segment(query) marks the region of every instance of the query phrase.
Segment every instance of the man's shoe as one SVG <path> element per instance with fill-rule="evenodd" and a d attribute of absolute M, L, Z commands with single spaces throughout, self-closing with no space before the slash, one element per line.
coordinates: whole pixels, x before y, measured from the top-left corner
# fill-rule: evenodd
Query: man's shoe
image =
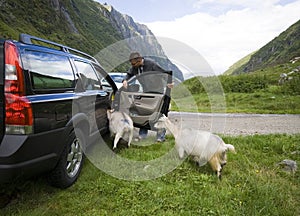
<path fill-rule="evenodd" d="M 158 138 L 156 141 L 160 143 L 164 142 L 166 140 Z"/>
<path fill-rule="evenodd" d="M 137 137 L 133 140 L 137 142 L 138 142 L 144 139 L 146 139 L 146 137 L 140 136 Z"/>

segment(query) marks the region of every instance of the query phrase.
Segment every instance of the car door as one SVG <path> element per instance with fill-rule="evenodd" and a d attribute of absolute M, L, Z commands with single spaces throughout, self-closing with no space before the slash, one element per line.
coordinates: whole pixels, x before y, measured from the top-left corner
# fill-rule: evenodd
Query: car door
<path fill-rule="evenodd" d="M 116 86 L 112 81 L 108 79 L 108 84 L 110 84 L 110 88 L 105 88 L 102 86 L 101 79 L 107 75 L 99 66 L 88 63 L 83 61 L 75 60 L 74 62 L 77 69 L 78 75 L 80 78 L 80 83 L 77 83 L 77 92 L 76 94 L 78 98 L 76 105 L 73 105 L 73 115 L 81 112 L 86 114 L 88 118 L 90 126 L 90 133 L 92 134 L 98 131 L 107 131 L 107 111 L 111 106 L 111 95 L 116 90 Z"/>
<path fill-rule="evenodd" d="M 167 83 L 172 83 L 172 71 L 161 72 L 157 71 L 152 71 L 148 72 L 145 72 L 139 75 L 133 77 L 128 81 L 128 85 L 127 90 L 123 87 L 119 89 L 118 93 L 116 95 L 116 100 L 117 105 L 115 107 L 119 110 L 128 113 L 132 119 L 136 127 L 144 127 L 150 129 L 152 124 L 158 120 L 162 113 L 167 113 L 169 106 L 171 89 L 167 87 Z"/>

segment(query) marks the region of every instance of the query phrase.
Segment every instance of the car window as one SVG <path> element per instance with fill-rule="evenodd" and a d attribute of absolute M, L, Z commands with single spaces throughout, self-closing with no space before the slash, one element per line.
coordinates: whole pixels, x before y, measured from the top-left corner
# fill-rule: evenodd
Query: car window
<path fill-rule="evenodd" d="M 74 62 L 78 72 L 81 79 L 82 86 L 84 90 L 101 90 L 102 88 L 99 79 L 92 66 L 89 64 L 85 62 L 75 60 Z"/>
<path fill-rule="evenodd" d="M 101 84 L 104 90 L 105 89 L 112 90 L 112 88 L 108 81 L 104 78 L 101 79 Z"/>
<path fill-rule="evenodd" d="M 122 82 L 124 79 L 126 75 L 125 73 L 125 75 L 119 74 L 110 74 L 111 78 L 115 81 L 113 82 L 121 83 L 122 83 Z"/>
<path fill-rule="evenodd" d="M 26 51 L 26 62 L 28 65 L 30 72 L 30 74 L 32 85 L 33 90 L 50 89 L 74 88 L 74 76 L 72 68 L 70 63 L 68 57 L 64 56 L 56 55 L 49 53 L 40 52 L 36 51 Z"/>
<path fill-rule="evenodd" d="M 129 88 L 128 86 L 129 91 L 131 91 L 145 93 L 165 94 L 166 90 L 167 82 L 169 74 L 160 72 L 152 71 L 150 72 L 143 73 L 130 79 L 128 83 Z"/>
<path fill-rule="evenodd" d="M 126 77 L 126 73 L 118 72 L 112 72 L 107 74 L 109 74 L 109 75 L 116 85 L 119 90 L 123 85 L 122 82 L 125 78 Z M 105 88 L 111 88 L 111 86 L 107 80 L 108 79 L 103 78 L 102 80 L 101 78 L 101 83 L 104 89 Z"/>

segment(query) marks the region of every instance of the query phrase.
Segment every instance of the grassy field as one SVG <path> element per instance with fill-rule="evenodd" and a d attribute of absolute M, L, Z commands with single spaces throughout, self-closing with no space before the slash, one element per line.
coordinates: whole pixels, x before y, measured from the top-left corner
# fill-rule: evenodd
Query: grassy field
<path fill-rule="evenodd" d="M 277 84 L 282 73 L 288 73 L 293 69 L 300 67 L 300 61 L 295 64 L 283 64 L 261 70 L 247 74 L 243 74 L 236 76 L 228 76 L 222 75 L 215 77 L 195 77 L 185 81 L 179 85 L 172 89 L 172 110 L 176 111 L 191 112 L 219 112 L 236 113 L 291 114 L 300 114 L 300 74 L 298 73 L 288 81 L 281 85 Z"/>
<path fill-rule="evenodd" d="M 233 93 L 225 94 L 225 97 L 220 99 L 221 102 L 225 102 L 222 105 L 223 109 L 221 109 L 222 112 L 231 113 L 249 113 L 272 114 L 300 114 L 300 95 L 290 95 L 276 94 L 261 92 L 257 92 L 255 93 Z M 173 99 L 172 104 L 172 111 L 191 112 L 214 112 L 217 110 L 212 110 L 211 102 L 209 98 L 204 92 L 200 94 L 187 97 L 177 98 Z"/>
<path fill-rule="evenodd" d="M 98 169 L 87 160 L 82 173 L 76 184 L 65 190 L 56 189 L 48 186 L 44 178 L 38 178 L 18 184 L 11 185 L 1 188 L 1 192 L 11 196 L 12 200 L 8 205 L 0 210 L 0 215 L 40 216 L 45 215 L 89 215 L 193 215 L 281 215 L 300 215 L 300 176 L 299 171 L 294 174 L 284 171 L 276 164 L 284 159 L 300 160 L 300 135 L 256 135 L 241 137 L 223 137 L 225 142 L 234 144 L 238 154 L 228 154 L 228 162 L 223 171 L 223 179 L 219 181 L 208 165 L 197 167 L 193 161 L 187 159 L 173 171 L 156 179 L 145 181 L 130 181 L 114 178 Z M 150 137 L 142 142 L 143 146 L 132 145 L 129 149 L 121 147 L 118 152 L 119 156 L 132 160 L 143 161 L 149 161 L 164 154 L 174 147 L 174 141 L 172 137 L 167 137 L 167 141 L 162 144 L 152 144 L 154 139 Z"/>

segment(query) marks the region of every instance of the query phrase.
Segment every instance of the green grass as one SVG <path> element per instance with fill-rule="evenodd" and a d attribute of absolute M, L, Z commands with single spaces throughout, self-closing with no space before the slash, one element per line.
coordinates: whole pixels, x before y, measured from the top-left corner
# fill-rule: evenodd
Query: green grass
<path fill-rule="evenodd" d="M 161 177 L 146 181 L 131 181 L 117 179 L 97 169 L 91 162 L 87 161 L 80 177 L 76 184 L 65 190 L 56 189 L 48 186 L 44 178 L 38 178 L 18 184 L 13 184 L 0 190 L 13 196 L 10 204 L 0 210 L 0 215 L 31 215 L 98 215 L 235 215 L 300 215 L 300 176 L 299 171 L 294 174 L 287 173 L 277 166 L 277 163 L 284 159 L 299 160 L 300 148 L 300 135 L 254 135 L 256 136 L 224 137 L 225 142 L 234 144 L 238 154 L 228 154 L 228 162 L 223 171 L 223 180 L 219 181 L 208 165 L 197 167 L 193 161 L 187 159 L 173 171 Z M 147 146 L 139 146 L 133 145 L 128 149 L 121 147 L 117 154 L 125 159 L 148 161 L 165 154 L 174 146 L 174 139 L 168 136 L 164 144 L 149 145 L 154 141 L 150 138 L 143 142 Z"/>
<path fill-rule="evenodd" d="M 227 103 L 226 107 L 228 113 L 236 112 L 241 113 L 259 113 L 282 114 L 300 114 L 300 97 L 298 94 L 297 96 L 277 94 L 256 92 L 258 93 L 247 94 L 235 93 L 229 94 L 226 98 Z"/>
<path fill-rule="evenodd" d="M 270 92 L 256 92 L 254 93 L 226 93 L 224 97 L 219 99 L 221 103 L 220 108 L 220 112 L 235 113 L 245 113 L 278 114 L 300 114 L 300 95 L 291 95 L 277 94 Z M 218 112 L 218 109 L 212 107 L 212 103 L 215 107 L 219 105 L 215 102 L 211 102 L 211 99 L 204 93 L 199 93 L 201 94 L 186 97 L 178 98 L 173 98 L 172 103 L 171 110 L 175 111 L 190 112 Z"/>
<path fill-rule="evenodd" d="M 234 76 L 221 75 L 217 77 L 195 77 L 185 81 L 181 84 L 176 86 L 172 89 L 172 105 L 171 110 L 175 111 L 192 112 L 218 112 L 237 113 L 292 114 L 300 114 L 300 79 L 299 74 L 294 75 L 292 79 L 282 85 L 278 85 L 278 81 L 281 73 L 287 73 L 300 67 L 300 61 L 294 64 L 288 63 L 262 69 L 251 73 Z"/>

